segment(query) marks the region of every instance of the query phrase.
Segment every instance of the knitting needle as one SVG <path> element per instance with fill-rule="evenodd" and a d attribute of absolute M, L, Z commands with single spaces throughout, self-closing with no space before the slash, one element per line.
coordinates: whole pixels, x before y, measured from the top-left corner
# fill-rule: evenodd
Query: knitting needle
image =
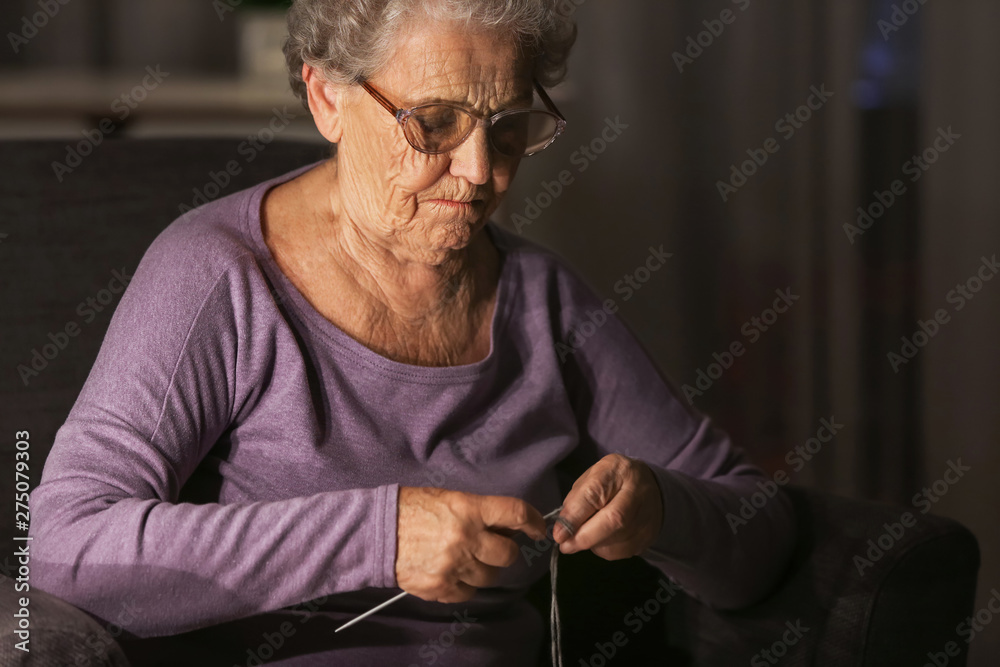
<path fill-rule="evenodd" d="M 345 629 L 374 614 L 410 594 L 405 591 L 374 607 L 368 611 L 358 616 L 339 627 L 335 629 L 335 633 Z M 542 518 L 546 520 L 557 516 L 563 507 L 561 506 L 546 515 Z"/>
<path fill-rule="evenodd" d="M 374 614 L 408 595 L 408 592 L 402 592 L 396 596 L 378 605 L 366 612 L 358 616 L 335 630 L 335 633 L 345 629 Z"/>

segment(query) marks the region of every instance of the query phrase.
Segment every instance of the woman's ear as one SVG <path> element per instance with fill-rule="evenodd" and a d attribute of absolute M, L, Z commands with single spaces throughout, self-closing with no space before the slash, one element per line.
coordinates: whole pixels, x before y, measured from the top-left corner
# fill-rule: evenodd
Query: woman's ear
<path fill-rule="evenodd" d="M 319 132 L 331 143 L 339 143 L 342 136 L 342 104 L 344 88 L 340 86 L 326 82 L 319 71 L 307 64 L 303 64 L 302 77 L 307 86 L 309 107 Z"/>

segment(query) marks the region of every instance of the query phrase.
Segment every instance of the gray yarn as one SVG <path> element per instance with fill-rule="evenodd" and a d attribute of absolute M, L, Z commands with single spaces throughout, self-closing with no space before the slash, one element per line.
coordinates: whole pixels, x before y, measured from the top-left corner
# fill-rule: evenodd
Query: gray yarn
<path fill-rule="evenodd" d="M 550 628 L 552 636 L 551 642 L 552 660 L 553 667 L 563 667 L 561 647 L 561 624 L 559 615 L 557 595 L 556 590 L 558 557 L 559 551 L 557 546 L 553 546 L 550 559 L 551 585 L 552 590 L 550 612 Z"/>
<path fill-rule="evenodd" d="M 550 559 L 551 595 L 550 614 L 551 647 L 552 667 L 563 667 L 563 661 L 561 647 L 561 624 L 558 605 L 557 590 L 557 580 L 559 548 L 553 538 Z M 557 515 L 563 507 L 559 507 L 543 517 L 547 520 L 553 518 L 565 528 L 571 535 L 575 535 L 575 529 L 569 521 Z"/>

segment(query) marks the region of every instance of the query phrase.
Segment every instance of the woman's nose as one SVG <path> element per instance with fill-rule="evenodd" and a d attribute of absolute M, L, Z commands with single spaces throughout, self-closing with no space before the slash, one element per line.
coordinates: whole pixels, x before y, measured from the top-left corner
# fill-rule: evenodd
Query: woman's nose
<path fill-rule="evenodd" d="M 450 152 L 451 162 L 450 171 L 452 175 L 459 176 L 476 185 L 484 185 L 491 179 L 493 153 L 487 129 L 481 125 L 474 129 L 464 142 Z"/>

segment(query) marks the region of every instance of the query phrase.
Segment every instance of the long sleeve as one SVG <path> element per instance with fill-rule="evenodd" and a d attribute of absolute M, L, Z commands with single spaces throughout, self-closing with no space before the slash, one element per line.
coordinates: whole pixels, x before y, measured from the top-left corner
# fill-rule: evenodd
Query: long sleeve
<path fill-rule="evenodd" d="M 562 316 L 563 344 L 559 348 L 567 384 L 581 430 L 581 446 L 593 461 L 614 451 L 645 462 L 654 473 L 660 488 L 665 516 L 660 536 L 643 557 L 699 599 L 718 608 L 744 607 L 767 594 L 785 567 L 794 541 L 794 517 L 788 498 L 772 482 L 770 488 L 774 493 L 750 520 L 738 522 L 744 501 L 760 490 L 757 483 L 766 483 L 762 473 L 706 418 L 688 409 L 673 386 L 661 374 L 632 332 L 574 276 L 569 281 L 573 298 L 565 300 Z M 592 329 L 582 323 L 602 319 L 591 314 L 603 312 L 607 320 Z"/>
<path fill-rule="evenodd" d="M 250 255 L 237 249 L 219 250 L 231 241 L 199 232 L 182 221 L 168 229 L 147 252 L 114 315 L 97 360 L 70 415 L 57 434 L 39 486 L 32 492 L 33 584 L 103 619 L 121 623 L 129 634 L 142 637 L 172 634 L 279 608 L 339 592 L 395 585 L 397 485 L 314 493 L 271 501 L 197 504 L 182 501 L 182 488 L 221 438 L 231 459 L 240 449 L 239 427 L 271 379 L 267 370 L 286 360 L 274 357 L 275 307 Z M 276 438 L 272 444 L 278 457 L 288 445 Z"/>

